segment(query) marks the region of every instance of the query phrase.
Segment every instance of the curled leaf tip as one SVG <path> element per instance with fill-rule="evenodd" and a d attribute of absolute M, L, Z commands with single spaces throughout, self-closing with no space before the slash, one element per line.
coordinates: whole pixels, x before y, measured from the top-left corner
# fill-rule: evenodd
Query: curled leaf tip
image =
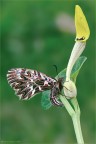
<path fill-rule="evenodd" d="M 89 38 L 90 34 L 90 30 L 85 16 L 82 10 L 79 5 L 76 5 L 75 10 L 75 20 L 76 34 L 76 41 L 85 41 Z"/>

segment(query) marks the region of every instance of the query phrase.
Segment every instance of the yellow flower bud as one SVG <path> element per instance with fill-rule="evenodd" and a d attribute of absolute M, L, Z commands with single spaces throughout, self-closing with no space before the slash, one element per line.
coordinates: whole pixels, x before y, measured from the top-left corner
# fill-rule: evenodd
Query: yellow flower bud
<path fill-rule="evenodd" d="M 89 38 L 90 32 L 88 24 L 85 16 L 81 8 L 79 7 L 81 6 L 76 5 L 75 12 L 75 20 L 76 34 L 76 41 L 85 41 Z"/>

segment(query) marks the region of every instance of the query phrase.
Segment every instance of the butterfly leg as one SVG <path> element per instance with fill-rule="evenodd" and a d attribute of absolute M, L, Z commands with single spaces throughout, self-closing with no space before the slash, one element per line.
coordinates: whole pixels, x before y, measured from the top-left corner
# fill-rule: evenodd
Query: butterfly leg
<path fill-rule="evenodd" d="M 58 94 L 59 94 L 57 89 L 53 87 L 51 91 L 50 98 L 51 103 L 56 106 L 63 106 L 62 102 L 60 102 L 57 98 Z"/>

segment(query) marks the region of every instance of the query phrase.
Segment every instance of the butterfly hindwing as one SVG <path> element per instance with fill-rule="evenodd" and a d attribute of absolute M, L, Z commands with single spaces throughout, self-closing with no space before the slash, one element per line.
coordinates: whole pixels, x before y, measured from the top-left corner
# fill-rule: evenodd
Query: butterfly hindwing
<path fill-rule="evenodd" d="M 17 95 L 21 98 L 19 99 L 29 99 L 33 97 L 34 95 L 38 93 L 46 90 L 50 90 L 56 82 L 56 80 L 49 77 L 42 73 L 35 70 L 20 68 L 15 68 L 17 69 L 12 69 L 8 71 L 7 78 L 8 82 L 10 85 L 15 91 L 16 95 Z"/>

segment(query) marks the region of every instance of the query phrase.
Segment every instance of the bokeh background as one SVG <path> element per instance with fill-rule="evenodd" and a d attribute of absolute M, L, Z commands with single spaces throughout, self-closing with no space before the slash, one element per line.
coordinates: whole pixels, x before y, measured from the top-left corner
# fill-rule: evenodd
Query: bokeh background
<path fill-rule="evenodd" d="M 32 99 L 28 101 L 19 101 L 18 97 L 14 93 L 14 92 L 8 84 L 6 78 L 6 74 L 9 69 L 14 68 L 22 67 L 26 68 L 35 69 L 44 73 L 52 77 L 55 77 L 56 73 L 52 65 L 56 64 L 58 68 L 58 71 L 60 71 L 66 67 L 68 62 L 69 57 L 74 44 L 75 34 L 74 19 L 74 15 L 75 5 L 79 4 L 83 10 L 88 22 L 90 28 L 91 34 L 89 39 L 87 42 L 86 48 L 83 54 L 88 58 L 86 62 L 81 70 L 77 81 L 78 95 L 78 100 L 80 105 L 81 111 L 81 124 L 85 142 L 89 144 L 95 144 L 95 134 L 96 130 L 95 119 L 95 107 L 96 109 L 95 102 L 95 51 L 96 47 L 95 42 L 96 38 L 95 7 L 95 0 L 83 1 L 84 0 L 78 1 L 65 0 L 61 1 L 57 0 L 52 1 L 52 0 L 47 1 L 41 0 L 36 1 L 26 0 L 9 0 L 1 0 L 1 7 L 2 11 L 0 17 L 2 16 L 1 25 L 1 62 L 1 91 L 1 114 L 2 118 L 0 118 L 1 122 L 1 142 L 8 144 L 12 143 L 39 144 L 71 144 L 76 143 L 76 140 L 71 119 L 67 112 L 66 112 L 65 108 L 61 108 L 53 107 L 46 111 L 42 109 L 41 104 L 41 98 L 42 94 L 38 94 Z"/>

